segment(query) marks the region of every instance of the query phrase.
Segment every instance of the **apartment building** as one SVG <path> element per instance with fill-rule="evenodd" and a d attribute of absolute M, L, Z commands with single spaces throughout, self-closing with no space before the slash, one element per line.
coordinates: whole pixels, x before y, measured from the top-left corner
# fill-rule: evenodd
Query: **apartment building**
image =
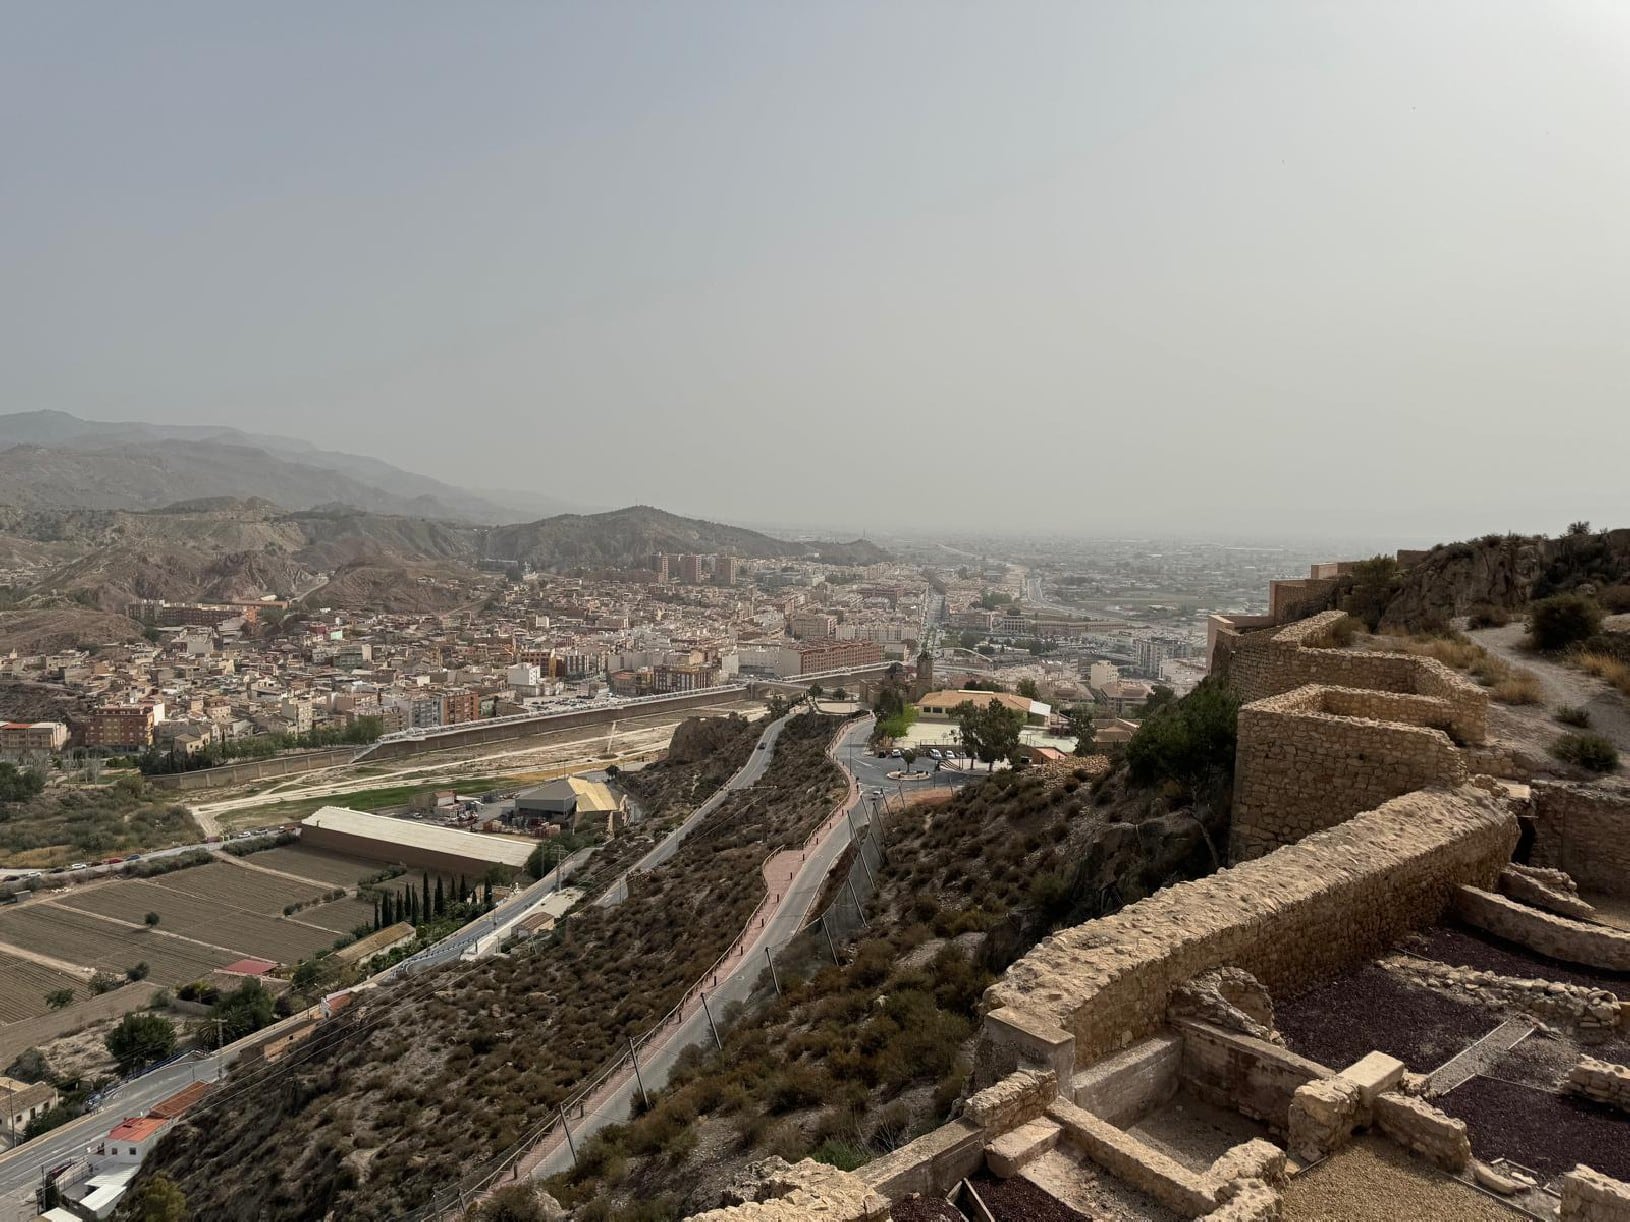
<path fill-rule="evenodd" d="M 788 618 L 789 632 L 796 638 L 802 640 L 821 640 L 836 637 L 838 621 L 835 616 L 815 611 L 797 611 Z"/>
<path fill-rule="evenodd" d="M 783 646 L 776 673 L 785 678 L 834 670 L 856 668 L 879 664 L 883 661 L 883 648 L 874 642 L 832 640 Z"/>
<path fill-rule="evenodd" d="M 715 562 L 713 578 L 715 584 L 723 586 L 734 586 L 738 582 L 740 570 L 740 561 L 735 557 L 726 557 L 718 557 Z"/>
<path fill-rule="evenodd" d="M 57 752 L 67 745 L 69 737 L 68 726 L 58 722 L 0 722 L 0 755 L 17 755 L 36 752 Z"/>
<path fill-rule="evenodd" d="M 107 705 L 94 710 L 83 717 L 80 723 L 81 740 L 87 748 L 130 750 L 145 748 L 153 742 L 154 707 L 150 705 Z"/>

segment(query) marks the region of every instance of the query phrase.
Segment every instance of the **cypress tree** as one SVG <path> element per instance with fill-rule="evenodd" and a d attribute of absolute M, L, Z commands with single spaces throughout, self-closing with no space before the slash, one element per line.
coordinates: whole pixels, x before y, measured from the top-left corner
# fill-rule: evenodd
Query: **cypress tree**
<path fill-rule="evenodd" d="M 439 875 L 436 883 L 434 912 L 437 917 L 445 916 L 446 911 L 446 903 L 442 879 Z"/>
<path fill-rule="evenodd" d="M 431 909 L 431 894 L 430 881 L 427 872 L 422 876 L 423 890 L 423 898 L 421 911 L 426 918 L 430 917 Z"/>
<path fill-rule="evenodd" d="M 493 885 L 490 879 L 484 881 L 483 892 L 483 903 L 485 910 L 490 911 L 493 906 Z"/>
<path fill-rule="evenodd" d="M 377 894 L 373 900 L 373 928 L 376 932 L 382 928 L 381 919 L 380 903 Z"/>

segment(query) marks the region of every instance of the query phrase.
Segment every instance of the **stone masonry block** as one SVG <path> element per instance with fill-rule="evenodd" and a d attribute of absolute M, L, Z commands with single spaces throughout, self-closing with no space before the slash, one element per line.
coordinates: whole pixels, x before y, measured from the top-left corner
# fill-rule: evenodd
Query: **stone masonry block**
<path fill-rule="evenodd" d="M 1031 1121 L 997 1137 L 986 1145 L 986 1167 L 998 1178 L 1012 1178 L 1028 1163 L 1057 1145 L 1061 1132 L 1059 1125 L 1043 1118 Z"/>
<path fill-rule="evenodd" d="M 1292 1152 L 1305 1161 L 1314 1161 L 1340 1148 L 1347 1143 L 1358 1120 L 1361 1106 L 1361 1092 L 1357 1085 L 1338 1076 L 1310 1082 L 1298 1088 L 1292 1098 L 1289 1117 L 1289 1142 Z"/>
<path fill-rule="evenodd" d="M 1398 1086 L 1406 1070 L 1404 1063 L 1380 1051 L 1372 1051 L 1352 1065 L 1340 1071 L 1340 1077 L 1359 1086 L 1363 1108 L 1367 1110 L 1373 1106 L 1377 1096 Z"/>

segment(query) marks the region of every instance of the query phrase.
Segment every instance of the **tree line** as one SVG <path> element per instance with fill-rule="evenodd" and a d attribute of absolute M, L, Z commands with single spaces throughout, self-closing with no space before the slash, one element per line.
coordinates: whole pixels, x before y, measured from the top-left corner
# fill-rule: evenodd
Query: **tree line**
<path fill-rule="evenodd" d="M 241 760 L 269 758 L 286 751 L 349 745 L 366 745 L 377 740 L 383 732 L 383 718 L 376 716 L 363 716 L 342 727 L 318 727 L 306 732 L 253 735 L 210 744 L 193 754 L 155 744 L 145 749 L 136 760 L 141 773 L 155 775 L 192 771 Z"/>

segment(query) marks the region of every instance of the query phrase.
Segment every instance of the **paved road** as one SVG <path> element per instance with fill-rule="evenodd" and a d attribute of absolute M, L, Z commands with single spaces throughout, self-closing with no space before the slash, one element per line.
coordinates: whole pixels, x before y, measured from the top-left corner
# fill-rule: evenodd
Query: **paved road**
<path fill-rule="evenodd" d="M 850 841 L 850 823 L 841 818 L 821 843 L 812 850 L 765 928 L 758 932 L 751 949 L 707 994 L 707 1009 L 697 1008 L 657 1048 L 640 1053 L 640 1072 L 647 1090 L 655 1091 L 665 1084 L 683 1048 L 712 1042 L 709 1012 L 718 1017 L 732 1001 L 745 1001 L 768 964 L 763 949 L 778 947 L 789 941 L 805 921 L 807 911 L 822 890 L 828 873 Z M 626 1120 L 639 1086 L 632 1076 L 586 1116 L 571 1121 L 572 1137 L 578 1144 L 606 1125 Z M 846 731 L 833 755 L 845 768 L 870 735 L 872 722 L 868 716 Z M 564 1141 L 548 1152 L 532 1173 L 540 1179 L 570 1168 L 572 1154 Z"/>
<path fill-rule="evenodd" d="M 20 1199 L 32 1200 L 32 1190 L 40 1183 L 42 1168 L 51 1168 L 80 1155 L 126 1116 L 134 1116 L 196 1080 L 211 1080 L 217 1076 L 224 1059 L 228 1063 L 237 1056 L 231 1047 L 222 1052 L 193 1056 L 140 1077 L 111 1093 L 95 1112 L 52 1131 L 0 1156 L 0 1219 L 35 1215 L 31 1208 L 26 1215 L 18 1213 Z"/>
<path fill-rule="evenodd" d="M 618 903 L 626 897 L 626 879 L 630 873 L 647 871 L 671 858 L 684 838 L 707 817 L 732 793 L 751 787 L 761 779 L 773 758 L 775 744 L 791 713 L 766 726 L 745 763 L 725 784 L 650 851 L 619 876 L 596 903 L 603 907 Z"/>

